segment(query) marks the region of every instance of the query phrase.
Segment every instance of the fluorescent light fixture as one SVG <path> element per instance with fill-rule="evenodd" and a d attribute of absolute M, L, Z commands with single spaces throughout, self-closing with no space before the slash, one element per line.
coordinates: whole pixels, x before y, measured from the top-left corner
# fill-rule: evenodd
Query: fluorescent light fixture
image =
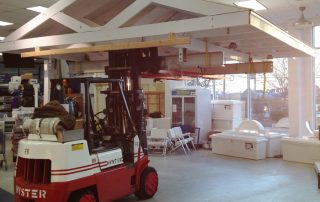
<path fill-rule="evenodd" d="M 238 64 L 240 62 L 238 61 L 232 60 L 228 60 L 224 62 L 226 63 L 224 64 Z"/>
<path fill-rule="evenodd" d="M 0 26 L 6 26 L 14 24 L 10 22 L 0 21 Z"/>
<path fill-rule="evenodd" d="M 5 37 L 1 37 L 0 35 L 0 41 L 5 39 Z"/>
<path fill-rule="evenodd" d="M 233 3 L 236 5 L 240 7 L 251 9 L 256 11 L 259 10 L 266 10 L 267 8 L 262 5 L 262 4 L 255 0 L 248 0 L 246 1 L 240 1 Z"/>
<path fill-rule="evenodd" d="M 26 9 L 36 12 L 41 13 L 47 10 L 47 8 L 42 6 L 34 6 L 36 7 L 32 7 L 26 8 Z"/>

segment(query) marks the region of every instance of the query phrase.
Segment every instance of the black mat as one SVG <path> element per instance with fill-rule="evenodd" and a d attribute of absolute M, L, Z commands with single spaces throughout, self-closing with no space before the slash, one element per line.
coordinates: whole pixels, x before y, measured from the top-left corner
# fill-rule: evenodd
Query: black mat
<path fill-rule="evenodd" d="M 10 193 L 2 189 L 0 189 L 0 201 L 3 202 L 13 202 L 14 200 L 13 195 Z"/>

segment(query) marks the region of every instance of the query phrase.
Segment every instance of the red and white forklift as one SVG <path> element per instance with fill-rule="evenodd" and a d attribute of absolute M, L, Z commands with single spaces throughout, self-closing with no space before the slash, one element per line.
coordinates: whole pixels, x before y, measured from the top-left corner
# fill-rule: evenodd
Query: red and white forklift
<path fill-rule="evenodd" d="M 84 129 L 64 130 L 61 124 L 61 119 L 56 117 L 30 119 L 24 123 L 23 128 L 28 134 L 27 139 L 20 140 L 14 182 L 15 202 L 65 202 L 90 202 L 98 201 L 102 202 L 111 201 L 133 194 L 140 199 L 147 199 L 153 197 L 158 188 L 158 176 L 156 170 L 148 165 L 149 161 L 147 151 L 144 115 L 143 92 L 139 87 L 139 72 L 142 68 L 137 68 L 137 65 L 144 66 L 141 62 L 135 62 L 140 57 L 150 65 L 156 49 L 142 49 L 126 52 L 121 51 L 109 54 L 109 62 L 112 68 L 106 70 L 109 78 L 73 78 L 84 86 Z M 106 109 L 94 115 L 92 100 L 89 91 L 90 85 L 102 83 L 109 88 L 99 93 L 106 95 L 105 101 Z M 52 88 L 61 89 L 61 81 L 53 80 L 51 84 Z M 124 64 L 131 65 L 128 72 L 128 67 L 124 68 Z M 105 115 L 102 119 L 101 114 Z"/>

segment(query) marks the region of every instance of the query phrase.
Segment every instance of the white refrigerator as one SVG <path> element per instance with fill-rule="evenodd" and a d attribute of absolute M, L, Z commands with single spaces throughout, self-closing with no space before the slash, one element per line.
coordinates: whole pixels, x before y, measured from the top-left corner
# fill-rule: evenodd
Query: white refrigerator
<path fill-rule="evenodd" d="M 208 142 L 208 133 L 211 129 L 211 112 L 212 108 L 211 99 L 211 93 L 209 89 L 198 87 L 191 88 L 180 88 L 171 90 L 172 102 L 172 123 L 173 127 L 182 125 L 185 129 L 190 130 L 197 133 L 200 129 L 199 135 L 199 140 L 197 136 L 196 137 L 195 143 L 203 144 Z"/>

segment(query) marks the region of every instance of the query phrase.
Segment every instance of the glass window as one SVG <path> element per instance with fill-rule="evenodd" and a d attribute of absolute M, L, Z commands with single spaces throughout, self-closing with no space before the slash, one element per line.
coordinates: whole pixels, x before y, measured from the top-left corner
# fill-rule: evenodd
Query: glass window
<path fill-rule="evenodd" d="M 320 48 L 320 35 L 319 37 L 320 33 L 320 26 L 316 26 L 315 28 L 314 26 L 314 47 L 316 48 Z"/>
<path fill-rule="evenodd" d="M 320 124 L 320 58 L 318 57 L 316 57 L 315 60 L 315 92 L 316 99 L 315 103 L 316 103 L 315 107 L 316 115 L 316 127 L 319 128 Z"/>
<path fill-rule="evenodd" d="M 273 72 L 264 74 L 256 74 L 250 81 L 251 96 L 252 110 L 252 119 L 260 122 L 266 127 L 270 127 L 274 124 L 280 119 L 288 116 L 288 59 L 286 58 L 273 59 Z"/>
<path fill-rule="evenodd" d="M 215 80 L 214 85 L 215 83 L 215 100 L 238 100 L 242 101 L 242 105 L 241 109 L 242 113 L 241 117 L 243 118 L 248 117 L 246 111 L 247 113 L 247 98 L 248 94 L 247 89 L 247 75 L 245 74 L 233 74 L 231 75 L 225 75 L 225 78 L 220 80 Z"/>
<path fill-rule="evenodd" d="M 315 107 L 316 119 L 316 127 L 319 128 L 320 122 L 320 59 L 319 57 L 315 57 L 314 63 L 315 67 L 315 94 L 316 98 L 315 103 L 316 103 Z M 314 26 L 314 45 L 317 50 L 320 51 L 320 26 L 316 26 L 315 28 Z"/>

